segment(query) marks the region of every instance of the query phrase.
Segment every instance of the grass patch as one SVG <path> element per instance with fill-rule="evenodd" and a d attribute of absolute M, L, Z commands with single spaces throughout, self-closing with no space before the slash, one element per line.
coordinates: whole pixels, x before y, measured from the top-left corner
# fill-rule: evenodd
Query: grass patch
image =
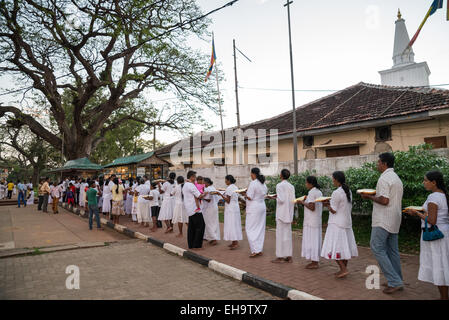
<path fill-rule="evenodd" d="M 408 219 L 407 221 L 403 221 L 399 234 L 398 246 L 401 253 L 412 254 L 419 254 L 420 248 L 420 226 L 416 221 Z M 352 227 L 356 241 L 359 246 L 368 247 L 370 246 L 371 229 L 371 221 L 372 223 L 371 215 L 352 215 Z M 303 226 L 304 215 L 301 209 L 298 218 L 292 226 L 292 230 L 301 230 Z M 266 226 L 270 228 L 276 228 L 275 213 L 268 212 L 267 215 Z M 329 215 L 329 211 L 325 210 L 322 214 L 323 233 L 325 232 Z M 224 207 L 219 207 L 219 220 L 222 224 L 224 221 Z M 245 211 L 241 210 L 242 218 L 242 226 L 245 226 Z"/>

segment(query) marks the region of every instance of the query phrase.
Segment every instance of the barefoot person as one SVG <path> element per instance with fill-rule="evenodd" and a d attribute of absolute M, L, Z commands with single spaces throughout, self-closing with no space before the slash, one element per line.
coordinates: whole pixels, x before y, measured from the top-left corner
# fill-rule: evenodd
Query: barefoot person
<path fill-rule="evenodd" d="M 302 241 L 302 249 L 301 256 L 311 261 L 312 262 L 305 267 L 308 269 L 317 269 L 319 266 L 319 259 L 321 251 L 322 239 L 322 203 L 316 203 L 315 200 L 323 195 L 319 188 L 320 188 L 316 176 L 308 176 L 306 179 L 306 187 L 309 191 L 305 201 L 297 201 L 304 206 L 304 215 Z"/>
<path fill-rule="evenodd" d="M 379 155 L 377 166 L 378 171 L 382 173 L 377 183 L 375 195 L 368 195 L 362 194 L 362 198 L 372 200 L 373 202 L 371 239 L 370 243 L 371 249 L 380 267 L 388 282 L 383 285 L 387 287 L 382 291 L 386 294 L 391 294 L 397 291 L 403 291 L 403 281 L 398 244 L 398 235 L 400 228 L 402 213 L 402 207 L 403 185 L 399 177 L 394 171 L 394 162 L 395 158 L 392 153 L 384 153 Z"/>
<path fill-rule="evenodd" d="M 183 223 L 188 224 L 188 217 L 186 209 L 184 205 L 184 200 L 183 189 L 185 181 L 184 182 L 184 177 L 178 175 L 177 180 L 177 184 L 174 189 L 171 195 L 175 198 L 175 203 L 173 213 L 173 217 L 172 221 L 173 225 L 178 225 L 179 232 L 176 237 L 183 237 Z"/>
<path fill-rule="evenodd" d="M 119 183 L 119 179 L 115 177 L 114 181 L 114 185 L 111 190 L 112 194 L 112 201 L 111 216 L 114 224 L 119 224 L 119 218 L 121 215 L 125 215 L 125 212 L 123 208 L 123 201 L 125 189 L 123 186 L 123 184 Z"/>
<path fill-rule="evenodd" d="M 150 226 L 149 225 L 149 201 L 148 197 L 150 193 L 150 189 L 143 179 L 140 179 L 138 187 L 136 187 L 135 192 L 138 196 L 137 207 L 137 220 L 138 224 L 140 224 L 144 227 Z"/>
<path fill-rule="evenodd" d="M 152 182 L 151 186 L 151 190 L 150 195 L 152 196 L 152 200 L 150 202 L 151 213 L 151 217 L 153 225 L 151 229 L 153 232 L 157 230 L 158 226 L 158 220 L 160 206 L 159 205 L 159 198 L 160 194 L 157 188 L 157 183 Z"/>
<path fill-rule="evenodd" d="M 204 178 L 205 187 L 204 192 L 204 196 L 202 200 L 203 208 L 203 217 L 205 221 L 206 227 L 204 237 L 204 239 L 208 240 L 210 245 L 216 245 L 218 240 L 220 240 L 220 230 L 218 210 L 218 196 L 215 194 L 210 194 L 218 192 L 213 185 L 212 180 L 208 178 Z"/>
<path fill-rule="evenodd" d="M 348 262 L 352 257 L 358 256 L 358 251 L 352 227 L 352 220 L 351 216 L 352 208 L 352 195 L 350 190 L 346 183 L 345 174 L 340 171 L 335 171 L 332 176 L 334 186 L 338 188 L 332 193 L 331 200 L 323 203 L 329 210 L 329 216 L 328 225 L 325 236 L 321 253 L 321 256 L 327 259 L 335 260 L 341 270 L 334 275 L 338 278 L 342 278 L 350 274 L 347 268 Z"/>
<path fill-rule="evenodd" d="M 422 221 L 422 225 L 423 231 L 426 226 L 426 220 L 429 228 L 436 226 L 444 234 L 443 238 L 430 241 L 424 241 L 421 234 L 420 251 L 420 263 L 418 276 L 418 280 L 431 283 L 438 287 L 441 300 L 449 300 L 448 292 L 449 284 L 449 215 L 448 211 L 449 205 L 449 197 L 442 173 L 438 171 L 433 171 L 426 173 L 423 183 L 426 190 L 431 192 L 423 206 L 424 213 L 409 209 L 405 212 L 413 216 L 418 216 Z"/>
<path fill-rule="evenodd" d="M 260 168 L 253 168 L 251 171 L 251 181 L 246 192 L 246 217 L 245 228 L 251 253 L 249 257 L 253 258 L 262 255 L 265 235 L 266 217 L 266 212 L 265 197 L 267 194 L 267 187 L 265 184 L 265 177 L 260 172 Z"/>
<path fill-rule="evenodd" d="M 293 221 L 294 210 L 295 190 L 293 185 L 288 182 L 290 175 L 290 171 L 286 169 L 283 169 L 280 174 L 281 182 L 276 185 L 276 196 L 271 198 L 276 198 L 276 259 L 271 262 L 278 263 L 292 262 L 292 227 L 291 225 Z"/>
<path fill-rule="evenodd" d="M 224 216 L 224 234 L 223 239 L 226 241 L 233 241 L 229 246 L 230 249 L 233 250 L 238 248 L 238 241 L 242 240 L 242 235 L 241 218 L 240 207 L 238 201 L 238 195 L 235 191 L 239 188 L 235 185 L 236 179 L 231 175 L 227 175 L 225 178 L 225 183 L 227 186 L 226 191 L 222 194 L 221 192 L 220 195 L 225 201 Z"/>
<path fill-rule="evenodd" d="M 169 179 L 161 186 L 161 184 L 158 185 L 160 194 L 163 196 L 163 199 L 159 215 L 158 220 L 163 221 L 166 225 L 167 229 L 166 229 L 165 233 L 173 232 L 173 225 L 171 221 L 173 216 L 174 203 L 173 198 L 171 194 L 175 185 L 174 179 L 176 178 L 176 174 L 172 171 L 169 175 Z"/>
<path fill-rule="evenodd" d="M 200 209 L 200 203 L 199 198 L 201 197 L 201 193 L 194 184 L 196 177 L 196 171 L 189 171 L 187 174 L 187 180 L 183 186 L 182 191 L 184 202 L 185 209 L 189 218 L 188 223 L 187 237 L 189 249 L 201 249 L 203 241 L 205 226 L 203 215 Z"/>

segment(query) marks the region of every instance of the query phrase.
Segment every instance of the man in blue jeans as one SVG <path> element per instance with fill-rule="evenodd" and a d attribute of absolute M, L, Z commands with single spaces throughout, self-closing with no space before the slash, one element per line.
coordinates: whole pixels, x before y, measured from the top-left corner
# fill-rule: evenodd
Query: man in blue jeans
<path fill-rule="evenodd" d="M 377 164 L 377 168 L 381 175 L 377 183 L 375 195 L 369 195 L 363 194 L 362 197 L 373 201 L 372 223 L 372 228 L 370 245 L 373 253 L 388 282 L 382 285 L 386 287 L 383 291 L 386 294 L 391 294 L 397 291 L 403 291 L 403 281 L 398 244 L 398 235 L 400 227 L 402 215 L 402 207 L 403 185 L 399 177 L 394 171 L 394 162 L 395 158 L 392 153 L 384 153 L 379 155 L 379 159 Z"/>
<path fill-rule="evenodd" d="M 87 196 L 88 203 L 89 217 L 89 229 L 92 230 L 93 218 L 94 213 L 97 225 L 97 229 L 99 230 L 103 230 L 103 228 L 101 227 L 99 214 L 97 198 L 97 189 L 93 187 L 95 187 L 95 181 L 92 181 L 86 194 Z M 101 192 L 98 193 L 101 194 Z"/>
<path fill-rule="evenodd" d="M 18 207 L 20 208 L 21 201 L 23 202 L 24 206 L 25 207 L 26 207 L 26 203 L 25 199 L 26 193 L 26 188 L 24 184 L 23 185 L 19 179 L 17 186 L 18 190 Z"/>

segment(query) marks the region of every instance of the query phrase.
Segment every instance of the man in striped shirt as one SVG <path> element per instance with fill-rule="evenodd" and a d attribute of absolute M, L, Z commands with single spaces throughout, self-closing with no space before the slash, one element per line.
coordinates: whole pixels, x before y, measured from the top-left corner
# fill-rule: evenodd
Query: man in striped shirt
<path fill-rule="evenodd" d="M 379 159 L 377 165 L 377 169 L 382 173 L 377 183 L 376 190 L 376 195 L 361 195 L 365 199 L 369 199 L 373 201 L 372 223 L 372 229 L 370 245 L 373 253 L 388 282 L 383 286 L 387 287 L 382 291 L 386 294 L 391 294 L 397 291 L 403 291 L 403 282 L 398 245 L 398 235 L 400 227 L 402 214 L 402 207 L 403 185 L 399 177 L 394 171 L 394 162 L 395 158 L 392 153 L 384 153 L 379 155 Z"/>

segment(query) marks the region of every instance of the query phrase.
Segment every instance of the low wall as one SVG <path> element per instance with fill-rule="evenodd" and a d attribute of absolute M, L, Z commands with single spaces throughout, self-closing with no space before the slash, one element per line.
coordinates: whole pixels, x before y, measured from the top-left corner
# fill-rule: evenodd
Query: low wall
<path fill-rule="evenodd" d="M 379 154 L 371 154 L 369 155 L 351 156 L 330 158 L 307 160 L 298 160 L 298 168 L 299 172 L 303 172 L 307 170 L 311 171 L 315 170 L 318 176 L 330 175 L 335 171 L 344 171 L 350 168 L 356 168 L 361 167 L 364 163 L 377 161 Z M 265 164 L 251 165 L 228 165 L 228 173 L 234 176 L 237 181 L 236 185 L 241 188 L 246 187 L 250 181 L 250 169 L 257 166 L 265 176 L 274 176 L 279 174 L 280 170 L 285 168 L 293 172 L 294 170 L 293 161 L 281 162 L 274 165 Z M 226 170 L 224 166 L 214 166 L 216 167 L 194 168 L 198 175 L 211 178 L 217 188 L 221 188 L 225 187 L 224 177 L 226 176 Z M 441 156 L 449 157 L 449 149 L 439 149 L 432 151 Z M 192 169 L 174 170 L 177 175 L 186 176 L 187 172 Z"/>

